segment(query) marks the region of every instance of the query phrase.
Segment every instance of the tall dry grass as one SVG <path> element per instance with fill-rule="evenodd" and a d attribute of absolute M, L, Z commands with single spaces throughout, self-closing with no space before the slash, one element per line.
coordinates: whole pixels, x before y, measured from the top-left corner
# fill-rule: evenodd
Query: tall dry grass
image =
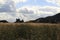
<path fill-rule="evenodd" d="M 60 40 L 60 24 L 56 24 L 42 23 L 0 23 L 0 40 Z"/>

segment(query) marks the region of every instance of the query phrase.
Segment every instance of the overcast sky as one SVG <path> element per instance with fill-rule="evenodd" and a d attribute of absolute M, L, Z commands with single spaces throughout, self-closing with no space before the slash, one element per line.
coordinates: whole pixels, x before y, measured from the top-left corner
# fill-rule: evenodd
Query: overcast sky
<path fill-rule="evenodd" d="M 0 20 L 7 20 L 11 22 L 15 21 L 16 18 L 20 18 L 22 20 L 23 19 L 25 21 L 33 20 L 41 17 L 51 16 L 56 14 L 60 12 L 60 0 L 0 0 Z"/>

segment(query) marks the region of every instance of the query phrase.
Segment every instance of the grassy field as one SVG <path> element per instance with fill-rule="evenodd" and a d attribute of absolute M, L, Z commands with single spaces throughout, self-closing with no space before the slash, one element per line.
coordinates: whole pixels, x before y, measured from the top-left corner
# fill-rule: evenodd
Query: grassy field
<path fill-rule="evenodd" d="M 60 24 L 56 24 L 44 23 L 0 23 L 0 40 L 60 40 Z"/>

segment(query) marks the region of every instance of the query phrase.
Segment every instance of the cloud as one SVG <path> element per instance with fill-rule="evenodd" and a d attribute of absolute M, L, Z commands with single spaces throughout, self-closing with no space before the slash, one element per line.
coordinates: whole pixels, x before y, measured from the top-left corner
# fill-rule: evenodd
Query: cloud
<path fill-rule="evenodd" d="M 60 7 L 48 6 L 24 6 L 22 7 L 16 10 L 18 11 L 16 12 L 23 13 L 27 14 L 25 13 L 30 14 L 32 13 L 33 14 L 41 14 L 41 12 L 44 12 L 45 15 L 45 13 L 50 14 L 51 13 L 54 14 L 59 12 L 60 11 Z M 49 13 L 49 12 L 50 12 L 50 13 Z"/>
<path fill-rule="evenodd" d="M 21 7 L 18 9 L 17 10 L 19 16 L 17 17 L 20 17 L 26 21 L 31 20 L 37 19 L 37 18 L 50 16 L 54 15 L 60 12 L 60 7 L 48 6 L 25 6 Z"/>
<path fill-rule="evenodd" d="M 34 13 L 33 10 L 30 10 L 26 8 L 22 9 L 19 9 L 19 13 L 27 14 L 31 14 Z"/>
<path fill-rule="evenodd" d="M 11 22 L 13 22 L 16 18 L 16 12 L 15 3 L 11 0 L 0 0 L 0 20 L 7 20 Z"/>
<path fill-rule="evenodd" d="M 1 4 L 1 6 L 0 6 L 0 12 L 15 12 L 16 8 L 15 8 L 15 5 L 14 2 L 10 0 L 10 1 L 6 1 L 6 0 L 2 1 L 2 3 L 4 3 L 4 4 Z M 6 2 L 5 1 L 6 1 Z M 5 3 L 4 2 L 5 2 Z"/>
<path fill-rule="evenodd" d="M 0 0 L 0 16 L 1 16 L 1 19 L 4 19 L 3 17 L 5 17 L 5 19 L 7 19 L 11 21 L 12 19 L 15 19 L 15 18 L 19 17 L 20 19 L 24 19 L 25 21 L 28 21 L 28 20 L 33 20 L 33 19 L 36 19 L 42 17 L 50 16 L 56 14 L 56 13 L 60 12 L 60 7 L 54 7 L 54 6 L 22 6 L 22 7 L 20 7 L 20 8 L 16 9 L 16 4 L 20 2 L 26 2 L 27 0 Z M 54 3 L 55 4 L 56 3 L 58 5 L 60 4 L 60 1 L 57 1 L 57 0 L 55 1 L 55 0 L 46 0 L 47 2 Z M 5 13 L 5 14 L 2 14 L 2 13 Z M 9 18 L 7 18 L 8 16 Z M 36 1 L 36 0 L 35 0 Z M 5 16 L 6 16 L 6 17 Z"/>
<path fill-rule="evenodd" d="M 45 0 L 48 2 L 56 3 L 55 0 Z"/>
<path fill-rule="evenodd" d="M 0 13 L 0 20 L 6 20 L 10 22 L 14 22 L 16 18 L 14 16 L 10 15 L 7 13 Z"/>
<path fill-rule="evenodd" d="M 4 5 L 0 8 L 0 12 L 14 12 L 15 10 L 14 11 L 13 6 L 11 9 L 10 5 Z"/>
<path fill-rule="evenodd" d="M 4 4 L 8 1 L 9 3 L 9 1 L 13 1 L 14 3 L 25 2 L 28 0 L 0 0 L 0 4 Z"/>
<path fill-rule="evenodd" d="M 13 0 L 14 2 L 14 3 L 25 2 L 28 0 Z"/>
<path fill-rule="evenodd" d="M 28 0 L 0 0 L 0 12 L 15 12 L 16 10 L 16 4 L 20 2 L 26 2 Z"/>
<path fill-rule="evenodd" d="M 0 0 L 0 4 L 5 4 L 6 0 Z"/>
<path fill-rule="evenodd" d="M 16 4 L 20 2 L 26 2 L 26 0 L 0 0 L 0 20 L 7 20 L 11 22 L 14 22 L 18 16 L 15 15 L 18 15 L 16 11 Z M 23 17 L 23 16 L 22 15 L 22 17 Z M 3 19 L 3 17 L 4 17 L 4 18 Z M 22 18 L 21 17 L 21 19 L 22 19 Z"/>
<path fill-rule="evenodd" d="M 46 0 L 46 1 L 51 3 L 56 4 L 59 6 L 60 6 L 60 0 Z"/>

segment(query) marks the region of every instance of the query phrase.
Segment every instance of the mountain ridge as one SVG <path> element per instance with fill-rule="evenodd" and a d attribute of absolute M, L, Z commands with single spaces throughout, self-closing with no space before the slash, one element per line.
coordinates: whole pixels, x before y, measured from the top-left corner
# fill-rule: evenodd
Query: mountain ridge
<path fill-rule="evenodd" d="M 39 19 L 29 21 L 29 22 L 40 23 L 60 23 L 60 13 L 57 14 L 52 16 L 50 16 L 43 18 L 37 18 Z"/>

